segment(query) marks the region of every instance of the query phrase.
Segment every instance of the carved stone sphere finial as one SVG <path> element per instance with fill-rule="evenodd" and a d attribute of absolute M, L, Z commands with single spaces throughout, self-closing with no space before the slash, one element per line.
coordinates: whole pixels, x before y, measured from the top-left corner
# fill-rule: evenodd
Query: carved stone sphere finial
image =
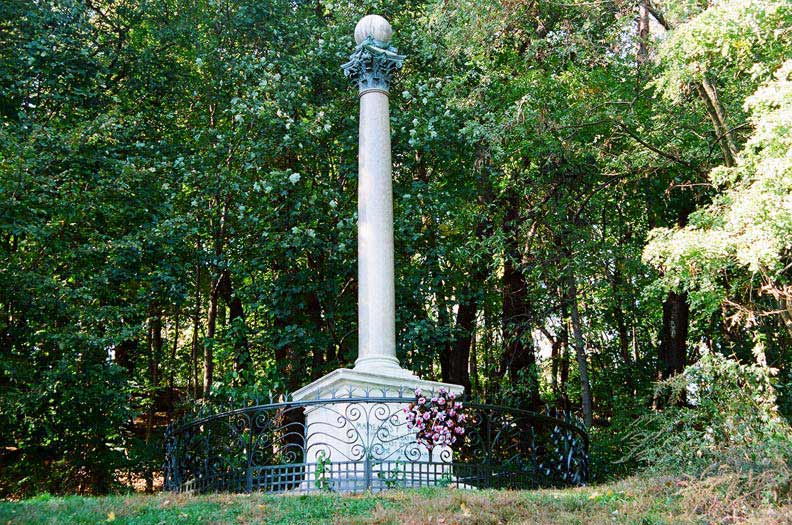
<path fill-rule="evenodd" d="M 360 44 L 369 36 L 376 40 L 387 43 L 391 41 L 393 31 L 387 20 L 381 16 L 377 15 L 366 15 L 357 24 L 354 31 L 354 36 L 356 44 Z"/>

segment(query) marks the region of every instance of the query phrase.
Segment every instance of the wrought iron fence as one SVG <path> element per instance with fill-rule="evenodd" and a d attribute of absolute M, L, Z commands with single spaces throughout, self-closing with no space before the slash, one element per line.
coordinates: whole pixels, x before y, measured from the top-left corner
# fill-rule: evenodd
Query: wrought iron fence
<path fill-rule="evenodd" d="M 588 437 L 573 417 L 556 417 L 514 408 L 465 402 L 466 425 L 464 439 L 452 450 L 447 448 L 431 451 L 415 441 L 401 410 L 413 399 L 403 396 L 379 397 L 367 396 L 279 402 L 249 406 L 169 425 L 165 438 L 165 490 L 190 492 L 249 491 L 308 493 L 326 491 L 350 492 L 443 485 L 465 488 L 526 488 L 585 484 L 588 479 Z M 305 410 L 324 410 L 331 417 L 306 424 Z"/>

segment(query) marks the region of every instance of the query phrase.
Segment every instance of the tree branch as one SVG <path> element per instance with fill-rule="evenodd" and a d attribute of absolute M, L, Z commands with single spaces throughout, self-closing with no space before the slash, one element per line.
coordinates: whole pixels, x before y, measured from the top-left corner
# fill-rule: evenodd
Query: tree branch
<path fill-rule="evenodd" d="M 647 149 L 665 158 L 681 165 L 697 173 L 697 170 L 689 163 L 676 156 L 663 151 L 642 139 L 635 133 L 622 123 L 617 123 L 617 126 L 625 133 Z"/>

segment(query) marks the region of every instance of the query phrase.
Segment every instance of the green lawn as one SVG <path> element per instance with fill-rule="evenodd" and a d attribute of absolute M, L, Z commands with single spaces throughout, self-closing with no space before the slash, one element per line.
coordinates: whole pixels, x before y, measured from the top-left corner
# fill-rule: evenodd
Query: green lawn
<path fill-rule="evenodd" d="M 678 480 L 645 480 L 634 478 L 620 483 L 575 489 L 527 491 L 468 491 L 444 489 L 401 491 L 355 496 L 318 495 L 314 496 L 220 495 L 195 496 L 170 494 L 93 497 L 40 497 L 17 502 L 0 502 L 0 524 L 88 524 L 111 523 L 115 525 L 225 524 L 436 524 L 577 523 L 581 524 L 600 523 L 673 524 L 678 523 L 788 523 L 792 518 L 792 507 L 774 508 L 762 505 L 729 507 L 728 503 L 718 504 L 718 495 L 713 493 L 710 501 L 698 491 Z"/>

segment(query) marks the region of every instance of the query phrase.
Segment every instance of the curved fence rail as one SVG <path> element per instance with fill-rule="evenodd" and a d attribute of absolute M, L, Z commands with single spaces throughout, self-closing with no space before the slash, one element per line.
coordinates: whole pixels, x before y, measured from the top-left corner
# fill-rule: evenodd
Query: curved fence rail
<path fill-rule="evenodd" d="M 355 492 L 393 488 L 445 485 L 463 488 L 527 488 L 584 484 L 588 479 L 588 437 L 572 418 L 558 418 L 518 409 L 485 404 L 463 403 L 466 419 L 464 439 L 452 449 L 429 450 L 416 442 L 403 417 L 403 407 L 412 400 L 404 397 L 348 397 L 250 406 L 168 426 L 165 438 L 165 490 L 190 492 L 251 491 L 309 493 L 323 491 Z M 306 425 L 305 411 L 323 410 L 332 416 Z"/>

